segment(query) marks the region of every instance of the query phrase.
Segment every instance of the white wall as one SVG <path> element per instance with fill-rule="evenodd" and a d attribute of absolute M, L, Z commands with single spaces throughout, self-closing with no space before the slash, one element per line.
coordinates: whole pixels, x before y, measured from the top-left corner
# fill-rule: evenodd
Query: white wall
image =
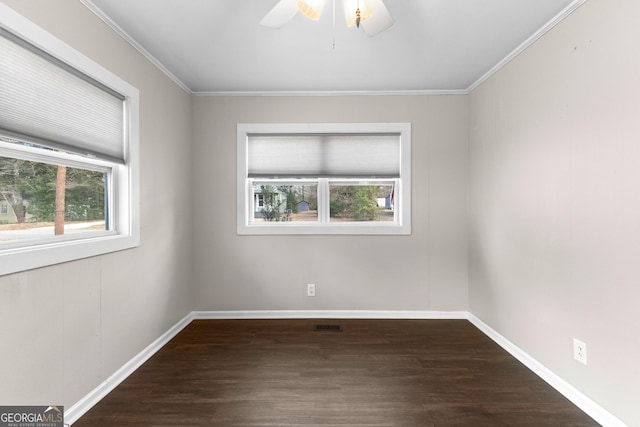
<path fill-rule="evenodd" d="M 195 264 L 194 279 L 197 310 L 427 310 L 446 311 L 467 310 L 466 218 L 466 168 L 467 100 L 465 96 L 333 96 L 295 97 L 195 97 L 194 102 L 194 254 Z M 412 122 L 412 236 L 236 236 L 236 123 L 241 122 Z M 310 299 L 306 296 L 306 283 L 316 283 L 318 296 Z"/>
<path fill-rule="evenodd" d="M 469 227 L 470 311 L 503 335 L 629 425 L 640 426 L 640 363 L 640 318 L 636 313 L 640 298 L 640 112 L 640 2 L 629 0 L 590 0 L 470 95 L 469 155 Z M 572 338 L 587 342 L 588 366 L 584 366 L 572 360 Z"/>
<path fill-rule="evenodd" d="M 141 246 L 136 249 L 6 276 L 0 277 L 0 404 L 61 404 L 70 407 L 193 309 L 190 262 L 191 244 L 190 210 L 191 202 L 190 176 L 191 98 L 109 28 L 77 0 L 38 1 L 34 0 L 2 0 L 6 4 L 139 89 L 141 98 Z"/>

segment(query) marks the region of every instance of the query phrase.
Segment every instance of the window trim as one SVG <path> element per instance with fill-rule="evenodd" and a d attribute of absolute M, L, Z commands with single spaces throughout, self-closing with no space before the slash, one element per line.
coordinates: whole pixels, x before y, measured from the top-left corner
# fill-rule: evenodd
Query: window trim
<path fill-rule="evenodd" d="M 32 245 L 4 249 L 0 247 L 0 276 L 32 269 L 104 254 L 136 247 L 140 245 L 139 174 L 139 90 L 33 23 L 4 4 L 0 3 L 0 26 L 73 68 L 89 76 L 105 86 L 124 96 L 125 150 L 125 164 L 111 163 L 113 187 L 111 190 L 114 209 L 113 222 L 116 233 L 108 233 L 93 237 L 80 236 L 74 240 L 58 239 L 48 239 Z M 89 167 L 92 162 L 85 162 L 79 157 L 70 161 L 82 167 Z"/>
<path fill-rule="evenodd" d="M 411 123 L 238 123 L 237 128 L 237 235 L 322 235 L 326 234 L 345 235 L 411 235 Z M 270 224 L 252 223 L 252 205 L 250 201 L 252 194 L 251 181 L 248 176 L 248 139 L 250 134 L 332 134 L 330 133 L 356 134 L 397 133 L 400 137 L 400 175 L 395 193 L 398 201 L 397 222 L 353 222 L 341 223 L 335 222 Z"/>

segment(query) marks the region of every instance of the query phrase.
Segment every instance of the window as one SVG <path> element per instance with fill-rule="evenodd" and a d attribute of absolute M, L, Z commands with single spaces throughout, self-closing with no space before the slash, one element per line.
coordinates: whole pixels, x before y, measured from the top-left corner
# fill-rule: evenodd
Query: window
<path fill-rule="evenodd" d="M 138 180 L 138 90 L 45 32 L 6 6 L 0 4 L 0 152 L 0 198 L 3 208 L 0 229 L 0 275 L 139 246 Z"/>
<path fill-rule="evenodd" d="M 0 227 L 0 248 L 19 247 L 42 238 L 110 230 L 114 228 L 113 222 L 108 220 L 111 205 L 108 189 L 112 187 L 113 168 L 108 163 L 94 160 L 73 161 L 73 157 L 56 150 L 47 149 L 17 140 L 13 140 L 0 135 L 0 200 L 3 200 L 3 213 L 8 214 L 11 207 L 11 214 Z"/>
<path fill-rule="evenodd" d="M 237 137 L 238 151 L 238 234 L 411 234 L 410 210 L 410 142 L 411 126 L 407 123 L 374 123 L 370 124 L 239 124 Z"/>

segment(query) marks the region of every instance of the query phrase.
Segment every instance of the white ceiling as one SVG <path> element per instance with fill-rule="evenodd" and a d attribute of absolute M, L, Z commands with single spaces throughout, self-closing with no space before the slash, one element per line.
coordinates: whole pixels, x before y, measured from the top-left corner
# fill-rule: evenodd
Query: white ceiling
<path fill-rule="evenodd" d="M 86 5 L 104 19 L 187 90 L 195 93 L 338 92 L 468 91 L 493 69 L 501 65 L 581 4 L 585 0 L 384 0 L 395 21 L 394 27 L 369 39 L 362 30 L 346 27 L 342 10 L 342 0 L 336 0 L 336 26 L 334 35 L 332 21 L 332 0 L 328 2 L 320 21 L 314 22 L 299 13 L 286 27 L 275 29 L 259 26 L 259 21 L 279 0 L 82 0 Z"/>

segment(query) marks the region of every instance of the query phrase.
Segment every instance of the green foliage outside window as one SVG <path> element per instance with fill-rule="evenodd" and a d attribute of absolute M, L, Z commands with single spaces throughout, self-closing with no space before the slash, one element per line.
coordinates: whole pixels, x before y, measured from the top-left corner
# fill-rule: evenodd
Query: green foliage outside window
<path fill-rule="evenodd" d="M 285 197 L 286 210 L 291 213 L 298 213 L 298 201 L 299 203 L 297 192 L 294 186 L 289 185 L 287 186 L 278 186 L 279 191 L 283 193 Z"/>
<path fill-rule="evenodd" d="M 348 218 L 357 221 L 374 221 L 378 219 L 379 211 L 377 201 L 379 190 L 378 186 L 360 185 L 338 185 L 330 187 L 330 216 L 337 218 Z"/>
<path fill-rule="evenodd" d="M 48 222 L 54 220 L 56 187 L 57 165 L 36 162 L 10 158 L 0 157 L 0 198 L 8 202 L 13 210 L 17 223 L 32 222 Z M 68 167 L 67 169 L 65 192 L 65 221 L 105 220 L 105 175 L 100 172 Z"/>
<path fill-rule="evenodd" d="M 260 190 L 263 197 L 263 207 L 260 211 L 266 221 L 278 221 L 280 214 L 280 209 L 282 202 L 279 201 L 278 196 L 277 188 L 275 186 L 267 185 L 261 185 Z"/>

